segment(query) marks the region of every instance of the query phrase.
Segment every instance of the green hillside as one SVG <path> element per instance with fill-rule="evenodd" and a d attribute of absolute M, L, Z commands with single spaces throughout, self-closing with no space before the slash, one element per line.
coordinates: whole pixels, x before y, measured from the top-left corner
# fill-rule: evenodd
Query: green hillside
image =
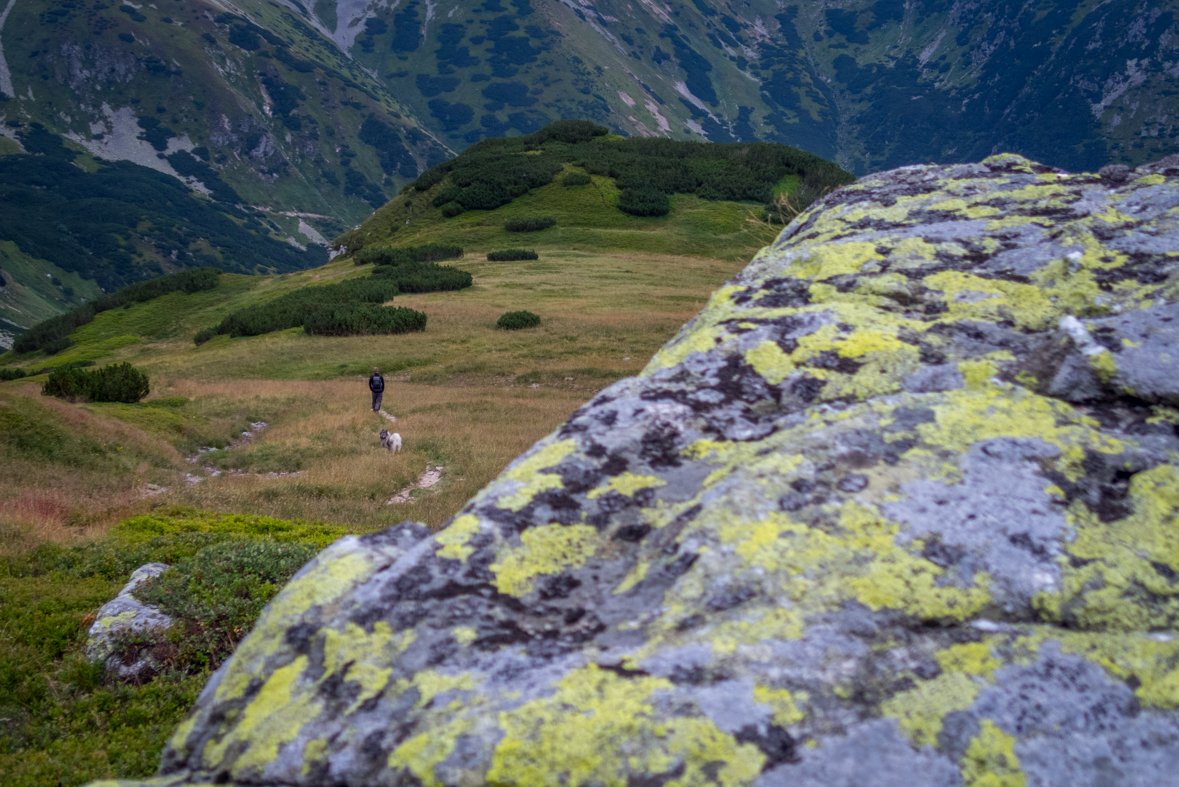
<path fill-rule="evenodd" d="M 429 170 L 357 229 L 338 239 L 361 263 L 380 248 L 443 241 L 468 246 L 503 248 L 520 246 L 604 252 L 629 251 L 745 259 L 755 238 L 764 237 L 766 214 L 789 220 L 815 199 L 853 179 L 836 165 L 797 149 L 770 143 L 720 145 L 650 139 L 625 139 L 587 121 L 560 121 L 530 136 L 482 141 L 451 161 Z M 512 231 L 512 221 L 538 217 L 552 219 L 552 226 L 538 231 Z"/>

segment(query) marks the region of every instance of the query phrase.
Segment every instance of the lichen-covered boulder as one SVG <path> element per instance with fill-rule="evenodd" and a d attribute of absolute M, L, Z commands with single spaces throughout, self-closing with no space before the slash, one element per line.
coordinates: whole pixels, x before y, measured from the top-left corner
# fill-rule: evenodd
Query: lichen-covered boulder
<path fill-rule="evenodd" d="M 132 592 L 137 585 L 146 579 L 157 576 L 171 567 L 165 563 L 148 563 L 136 569 L 118 595 L 100 608 L 88 632 L 86 654 L 89 661 L 104 662 L 108 671 L 123 680 L 135 680 L 150 674 L 157 666 L 149 656 L 144 656 L 128 664 L 114 651 L 116 637 L 121 634 L 143 633 L 169 628 L 174 620 L 156 607 L 144 604 L 133 596 Z"/>
<path fill-rule="evenodd" d="M 1157 785 L 1179 774 L 1179 295 L 1179 160 L 1101 175 L 1070 175 L 1005 154 L 974 165 L 912 167 L 871 176 L 826 198 L 792 224 L 655 357 L 642 374 L 608 388 L 511 466 L 437 535 L 413 524 L 337 543 L 299 572 L 213 679 L 167 749 L 156 785 L 757 785 L 761 787 L 883 787 Z"/>

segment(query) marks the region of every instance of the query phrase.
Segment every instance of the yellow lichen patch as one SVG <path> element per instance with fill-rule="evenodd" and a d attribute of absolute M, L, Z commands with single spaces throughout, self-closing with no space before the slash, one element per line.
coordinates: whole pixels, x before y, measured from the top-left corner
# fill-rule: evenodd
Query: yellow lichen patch
<path fill-rule="evenodd" d="M 989 361 L 983 360 L 959 361 L 958 370 L 968 388 L 978 388 L 987 385 L 998 372 L 998 367 Z"/>
<path fill-rule="evenodd" d="M 772 385 L 776 385 L 782 382 L 796 367 L 790 356 L 781 349 L 774 341 L 763 341 L 756 347 L 746 352 L 745 359 L 756 372 Z"/>
<path fill-rule="evenodd" d="M 811 278 L 817 281 L 822 281 L 837 276 L 858 273 L 867 261 L 884 259 L 877 253 L 875 244 L 871 243 L 852 241 L 853 242 L 829 243 L 810 247 L 806 257 L 793 263 L 784 271 L 784 275 L 799 278 Z"/>
<path fill-rule="evenodd" d="M 251 633 L 237 648 L 215 693 L 215 698 L 220 701 L 235 699 L 243 695 L 254 677 L 263 672 L 266 658 L 283 645 L 286 632 L 314 607 L 331 605 L 347 594 L 371 574 L 374 565 L 370 557 L 360 550 L 337 552 L 329 548 L 304 575 L 288 584 L 269 605 Z"/>
<path fill-rule="evenodd" d="M 759 773 L 765 757 L 755 746 L 738 743 L 705 719 L 692 717 L 657 720 L 651 698 L 655 691 L 674 688 L 666 679 L 644 676 L 623 678 L 593 665 L 570 673 L 558 683 L 554 694 L 499 714 L 499 725 L 504 734 L 495 750 L 487 783 L 539 787 L 559 783 L 571 787 L 590 784 L 624 785 L 631 773 L 650 776 L 682 770 L 669 784 L 696 785 L 715 782 L 707 776 L 711 770 L 722 785 L 749 784 Z"/>
<path fill-rule="evenodd" d="M 1024 645 L 1038 648 L 1044 641 L 1058 641 L 1063 652 L 1080 655 L 1101 666 L 1115 679 L 1124 681 L 1134 677 L 1138 685 L 1134 692 L 1143 706 L 1169 710 L 1179 707 L 1179 638 L 1169 633 L 1154 634 L 1119 632 L 1088 632 L 1064 631 L 1053 628 L 1028 638 Z"/>
<path fill-rule="evenodd" d="M 601 544 L 601 538 L 596 529 L 586 525 L 569 525 L 551 524 L 530 529 L 521 534 L 521 546 L 507 549 L 490 568 L 495 575 L 495 585 L 501 592 L 519 597 L 525 595 L 532 590 L 533 577 L 552 574 L 580 566 L 594 554 Z"/>
<path fill-rule="evenodd" d="M 1117 365 L 1113 355 L 1109 350 L 1094 355 L 1088 356 L 1089 365 L 1102 383 L 1107 384 L 1113 379 L 1117 372 Z"/>
<path fill-rule="evenodd" d="M 895 335 L 879 331 L 857 330 L 846 338 L 835 342 L 835 348 L 841 357 L 850 358 L 859 358 L 870 353 L 883 352 L 890 352 L 905 349 L 913 349 L 911 346 L 897 339 Z"/>
<path fill-rule="evenodd" d="M 317 738 L 308 742 L 304 748 L 304 765 L 302 769 L 302 775 L 305 777 L 309 775 L 311 769 L 315 763 L 319 761 L 328 750 L 328 742 L 326 738 Z"/>
<path fill-rule="evenodd" d="M 1022 773 L 1020 763 L 1014 752 L 1015 738 L 1004 733 L 991 720 L 982 720 L 979 734 L 972 740 L 960 764 L 965 787 L 1026 787 L 1026 776 Z"/>
<path fill-rule="evenodd" d="M 1066 548 L 1078 561 L 1063 564 L 1059 593 L 1039 595 L 1036 600 L 1039 609 L 1051 619 L 1060 620 L 1065 614 L 1082 628 L 1130 631 L 1171 628 L 1179 623 L 1179 589 L 1164 573 L 1179 571 L 1179 468 L 1172 465 L 1161 465 L 1135 475 L 1130 482 L 1129 498 L 1133 504 L 1133 513 L 1117 522 L 1102 522 L 1082 508 L 1071 509 L 1077 531 L 1076 539 Z"/>
<path fill-rule="evenodd" d="M 549 444 L 535 454 L 520 462 L 514 467 L 504 473 L 504 478 L 520 482 L 523 485 L 512 494 L 499 498 L 496 506 L 513 511 L 519 511 L 531 502 L 536 495 L 546 490 L 562 488 L 563 484 L 560 475 L 539 472 L 543 469 L 554 466 L 576 449 L 576 442 L 573 438 Z"/>
<path fill-rule="evenodd" d="M 1060 309 L 1039 286 L 1001 280 L 992 280 L 956 271 L 943 271 L 926 277 L 922 280 L 928 288 L 945 292 L 948 311 L 946 319 L 953 321 L 968 319 L 989 322 L 1011 321 L 1023 330 L 1044 330 L 1055 324 L 1061 315 Z"/>
<path fill-rule="evenodd" d="M 1134 185 L 1143 186 L 1147 186 L 1160 185 L 1166 183 L 1166 179 L 1163 175 L 1155 173 L 1138 178 L 1134 181 Z"/>
<path fill-rule="evenodd" d="M 849 534 L 848 544 L 857 552 L 866 554 L 874 558 L 868 561 L 861 576 L 850 576 L 846 584 L 857 599 L 873 610 L 884 608 L 900 609 L 923 620 L 966 620 L 990 600 L 988 574 L 979 574 L 976 580 L 981 586 L 962 588 L 951 586 L 938 587 L 937 581 L 943 572 L 939 566 L 923 558 L 912 555 L 895 544 L 894 539 L 898 526 L 877 514 L 874 508 L 846 502 L 841 510 L 840 527 Z"/>
<path fill-rule="evenodd" d="M 1013 171 L 1022 172 L 1028 174 L 1034 174 L 1031 161 L 1017 154 L 1007 153 L 1000 153 L 994 154 L 984 159 L 981 163 L 984 166 L 995 168 L 1003 167 Z"/>
<path fill-rule="evenodd" d="M 1081 465 L 1086 449 L 1111 454 L 1123 452 L 1125 445 L 1116 440 L 1105 436 L 1083 424 L 1073 408 L 1065 403 L 1039 396 L 1022 388 L 1003 384 L 995 384 L 978 388 L 947 392 L 945 403 L 932 406 L 936 417 L 935 422 L 918 425 L 917 432 L 926 444 L 943 448 L 960 454 L 977 442 L 1003 437 L 1016 438 L 1037 438 L 1061 449 L 1063 456 L 1058 463 L 1060 470 L 1073 481 L 1085 473 Z"/>
<path fill-rule="evenodd" d="M 899 728 L 918 746 L 936 746 L 938 736 L 942 729 L 945 716 L 949 713 L 968 709 L 977 697 L 981 687 L 974 679 L 962 673 L 947 672 L 931 680 L 921 682 L 914 688 L 891 698 L 880 707 L 884 715 L 896 719 Z"/>
<path fill-rule="evenodd" d="M 607 485 L 591 490 L 586 497 L 590 499 L 596 499 L 610 492 L 616 492 L 629 498 L 642 489 L 666 486 L 666 481 L 654 476 L 642 476 L 625 472 L 610 479 Z"/>
<path fill-rule="evenodd" d="M 324 648 L 324 666 L 327 674 L 341 673 L 345 681 L 360 684 L 361 690 L 355 700 L 345 713 L 352 713 L 365 702 L 383 691 L 392 673 L 392 668 L 376 666 L 390 663 L 414 641 L 416 635 L 412 629 L 394 635 L 387 622 L 379 621 L 374 626 L 371 635 L 355 623 L 348 623 L 343 632 L 328 629 L 325 635 Z"/>
<path fill-rule="evenodd" d="M 208 745 L 202 753 L 202 762 L 210 769 L 224 766 L 227 752 L 238 744 L 245 744 L 244 750 L 233 762 L 232 770 L 234 774 L 243 774 L 263 769 L 277 758 L 280 748 L 295 739 L 304 726 L 315 718 L 322 708 L 322 703 L 314 700 L 311 690 L 300 691 L 297 684 L 308 666 L 308 657 L 300 656 L 291 663 L 274 671 L 265 682 L 255 697 L 245 706 L 239 721 L 219 740 Z"/>
<path fill-rule="evenodd" d="M 794 700 L 794 696 L 786 689 L 774 689 L 762 686 L 754 686 L 754 702 L 769 705 L 772 710 L 774 723 L 779 726 L 786 727 L 797 723 L 803 720 L 804 716 L 803 712 L 799 710 Z"/>
<path fill-rule="evenodd" d="M 474 679 L 470 673 L 446 674 L 431 670 L 424 670 L 415 674 L 412 680 L 402 679 L 396 682 L 393 691 L 399 694 L 403 693 L 411 688 L 416 688 L 419 695 L 414 707 L 421 709 L 430 704 L 437 696 L 446 692 L 457 691 L 473 691 L 475 687 Z"/>
<path fill-rule="evenodd" d="M 517 463 L 503 474 L 505 478 L 526 482 L 542 470 L 556 465 L 576 450 L 577 444 L 572 438 L 551 443 L 527 458 Z"/>
<path fill-rule="evenodd" d="M 467 719 L 458 718 L 409 739 L 396 748 L 387 760 L 390 769 L 406 769 L 412 772 L 420 781 L 424 787 L 439 787 L 442 783 L 435 774 L 436 766 L 450 757 L 454 750 L 458 737 L 471 728 L 471 724 Z"/>
<path fill-rule="evenodd" d="M 627 592 L 644 579 L 650 567 L 649 561 L 640 561 L 631 570 L 620 584 L 612 591 L 615 595 Z"/>
<path fill-rule="evenodd" d="M 935 654 L 941 668 L 947 672 L 959 672 L 989 678 L 1002 663 L 992 653 L 990 644 L 986 641 L 954 645 Z"/>
<path fill-rule="evenodd" d="M 475 629 L 468 627 L 459 626 L 451 630 L 452 635 L 459 644 L 465 647 L 470 645 L 477 637 L 477 633 Z"/>
<path fill-rule="evenodd" d="M 480 522 L 477 516 L 471 514 L 467 514 L 457 518 L 447 527 L 435 535 L 435 541 L 443 546 L 438 552 L 439 557 L 463 561 L 475 550 L 467 545 L 470 538 L 480 532 Z"/>

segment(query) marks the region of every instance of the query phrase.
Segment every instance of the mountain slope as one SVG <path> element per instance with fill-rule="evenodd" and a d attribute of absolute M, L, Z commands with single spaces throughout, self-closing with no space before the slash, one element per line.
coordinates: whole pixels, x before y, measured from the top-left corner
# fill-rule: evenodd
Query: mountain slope
<path fill-rule="evenodd" d="M 226 4 L 165 2 L 142 5 L 70 0 L 54 3 L 32 0 L 9 5 L 1 35 L 7 78 L 0 81 L 0 117 L 6 122 L 39 122 L 102 158 L 135 162 L 178 177 L 216 196 L 215 175 L 248 204 L 269 209 L 278 221 L 297 229 L 301 219 L 328 237 L 361 218 L 422 169 L 447 157 L 450 152 L 410 118 L 384 83 L 364 70 L 298 11 L 259 3 L 252 13 L 226 11 Z"/>
<path fill-rule="evenodd" d="M 5 63 L 0 116 L 44 123 L 96 152 L 186 174 L 156 155 L 207 147 L 212 168 L 249 202 L 283 212 L 313 213 L 353 223 L 425 168 L 481 139 L 534 131 L 559 118 L 589 118 L 623 134 L 721 141 L 769 140 L 794 145 L 839 162 L 857 174 L 914 162 L 975 160 L 998 150 L 1012 150 L 1072 169 L 1093 169 L 1111 162 L 1139 163 L 1175 151 L 1177 95 L 1170 85 L 1179 73 L 1179 32 L 1172 7 L 1154 0 L 1076 0 L 1065 2 L 847 0 L 782 6 L 777 0 L 699 0 L 672 4 L 646 0 L 456 0 L 448 7 L 425 0 L 273 0 L 167 0 L 141 6 L 88 0 L 10 2 L 0 35 Z"/>

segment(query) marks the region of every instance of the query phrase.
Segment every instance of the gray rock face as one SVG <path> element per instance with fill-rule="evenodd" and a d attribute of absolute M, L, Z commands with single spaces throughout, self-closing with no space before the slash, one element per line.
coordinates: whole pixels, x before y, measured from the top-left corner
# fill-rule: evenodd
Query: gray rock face
<path fill-rule="evenodd" d="M 134 680 L 153 670 L 155 665 L 147 658 L 128 664 L 112 653 L 113 640 L 117 634 L 128 632 L 147 632 L 171 627 L 173 620 L 155 607 L 144 604 L 131 595 L 134 588 L 144 580 L 158 575 L 169 569 L 168 565 L 160 563 L 149 563 L 135 570 L 116 598 L 101 607 L 88 633 L 87 656 L 91 661 L 105 661 L 107 669 L 123 680 Z"/>
<path fill-rule="evenodd" d="M 413 523 L 334 544 L 298 573 L 211 681 L 164 755 L 158 785 L 801 785 L 891 787 L 1160 784 L 1174 779 L 1179 736 L 1179 419 L 1170 369 L 1174 309 L 1179 300 L 1179 170 L 1169 165 L 1107 177 L 1062 174 L 1014 156 L 995 156 L 977 165 L 911 167 L 869 177 L 830 196 L 796 221 L 658 354 L 640 376 L 613 384 L 502 473 L 436 535 Z"/>

